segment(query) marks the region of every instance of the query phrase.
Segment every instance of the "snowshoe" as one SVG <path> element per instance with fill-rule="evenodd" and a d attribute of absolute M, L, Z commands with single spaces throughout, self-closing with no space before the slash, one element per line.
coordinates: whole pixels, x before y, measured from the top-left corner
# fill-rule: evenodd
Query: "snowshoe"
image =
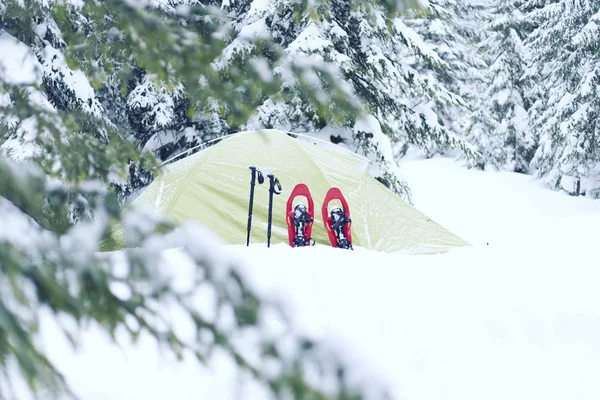
<path fill-rule="evenodd" d="M 332 247 L 347 249 L 352 249 L 351 221 L 349 208 L 347 202 L 339 188 L 333 186 L 327 193 L 322 208 L 322 215 L 325 227 Z M 342 207 L 335 206 L 329 212 L 329 203 L 334 200 L 340 200 Z"/>
<path fill-rule="evenodd" d="M 308 187 L 304 184 L 298 184 L 293 189 L 288 200 L 286 210 L 286 220 L 288 227 L 288 242 L 291 247 L 300 247 L 314 245 L 315 241 L 311 237 L 312 229 L 312 225 L 314 221 L 314 203 Z M 299 196 L 304 196 L 308 202 L 308 206 L 302 202 L 298 202 L 292 211 L 293 200 Z"/>

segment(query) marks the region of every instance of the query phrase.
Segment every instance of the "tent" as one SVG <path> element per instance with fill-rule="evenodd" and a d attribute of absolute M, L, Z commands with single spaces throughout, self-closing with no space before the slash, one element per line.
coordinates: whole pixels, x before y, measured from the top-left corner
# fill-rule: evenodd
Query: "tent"
<path fill-rule="evenodd" d="M 152 205 L 179 222 L 192 220 L 200 222 L 214 231 L 230 244 L 246 244 L 251 171 L 248 166 L 258 166 L 265 175 L 265 184 L 255 186 L 251 239 L 251 243 L 267 243 L 267 229 L 269 189 L 266 173 L 271 172 L 279 179 L 283 192 L 273 198 L 272 243 L 287 242 L 287 226 L 285 220 L 286 203 L 294 185 L 304 182 L 309 188 L 315 204 L 315 219 L 311 235 L 318 245 L 330 245 L 321 216 L 321 206 L 328 189 L 334 186 L 340 188 L 349 204 L 352 220 L 353 246 L 382 251 L 415 254 L 444 252 L 454 247 L 469 245 L 465 241 L 448 231 L 393 193 L 368 173 L 368 162 L 363 158 L 332 144 L 326 146 L 275 129 L 240 133 L 229 136 L 207 149 L 165 166 L 159 175 L 130 205 Z"/>

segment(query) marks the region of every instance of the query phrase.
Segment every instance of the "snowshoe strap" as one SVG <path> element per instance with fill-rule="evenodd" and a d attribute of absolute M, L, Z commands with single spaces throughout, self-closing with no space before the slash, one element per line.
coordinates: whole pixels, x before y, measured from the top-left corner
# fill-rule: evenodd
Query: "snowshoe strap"
<path fill-rule="evenodd" d="M 350 241 L 346 238 L 345 233 L 345 225 L 351 222 L 351 219 L 347 217 L 347 215 L 345 211 L 338 207 L 336 207 L 331 210 L 331 227 L 337 239 L 336 247 L 341 248 L 347 249 L 351 249 L 352 245 Z"/>
<path fill-rule="evenodd" d="M 306 207 L 303 203 L 298 203 L 294 209 L 293 214 L 293 225 L 295 228 L 295 236 L 293 240 L 294 247 L 301 247 L 309 245 L 312 238 L 306 238 L 305 233 L 306 227 L 314 221 L 310 216 Z M 313 244 L 314 246 L 314 239 Z"/>

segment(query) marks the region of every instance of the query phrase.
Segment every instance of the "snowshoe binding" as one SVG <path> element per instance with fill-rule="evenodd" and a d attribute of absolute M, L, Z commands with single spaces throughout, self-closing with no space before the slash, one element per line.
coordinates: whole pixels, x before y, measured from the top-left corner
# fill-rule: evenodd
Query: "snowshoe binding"
<path fill-rule="evenodd" d="M 297 184 L 294 188 L 287 202 L 287 209 L 286 219 L 288 227 L 288 242 L 291 247 L 301 247 L 314 245 L 315 241 L 311 237 L 312 229 L 312 225 L 314 221 L 314 203 L 309 190 L 305 184 Z M 301 196 L 305 197 L 308 203 L 308 207 L 302 202 L 297 203 L 292 211 L 293 202 L 295 198 Z"/>
<path fill-rule="evenodd" d="M 328 191 L 323 204 L 322 211 L 322 215 L 326 231 L 327 231 L 330 241 L 332 247 L 347 249 L 352 249 L 351 221 L 349 209 L 347 202 L 339 188 L 333 187 Z M 342 205 L 342 207 L 335 206 L 329 212 L 329 203 L 334 200 L 338 200 Z"/>

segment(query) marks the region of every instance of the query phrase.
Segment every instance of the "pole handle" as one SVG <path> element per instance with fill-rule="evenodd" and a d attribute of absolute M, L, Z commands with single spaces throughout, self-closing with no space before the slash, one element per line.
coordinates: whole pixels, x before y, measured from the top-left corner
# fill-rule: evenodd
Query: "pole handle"
<path fill-rule="evenodd" d="M 270 183 L 270 191 L 273 193 L 277 195 L 281 194 L 282 190 L 282 187 L 279 180 L 272 174 L 268 174 L 267 176 L 269 177 Z M 274 188 L 276 187 L 277 189 Z"/>

